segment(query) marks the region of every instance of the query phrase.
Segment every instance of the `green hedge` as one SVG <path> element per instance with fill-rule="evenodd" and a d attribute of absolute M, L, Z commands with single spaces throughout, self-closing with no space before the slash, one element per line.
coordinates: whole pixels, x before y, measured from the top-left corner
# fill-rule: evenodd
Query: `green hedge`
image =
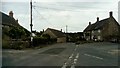
<path fill-rule="evenodd" d="M 49 44 L 54 43 L 58 40 L 49 38 L 41 37 L 34 37 L 33 40 L 33 46 L 39 46 L 41 44 Z"/>
<path fill-rule="evenodd" d="M 2 44 L 2 48 L 5 49 L 22 49 L 30 47 L 30 45 L 28 41 L 3 41 Z"/>

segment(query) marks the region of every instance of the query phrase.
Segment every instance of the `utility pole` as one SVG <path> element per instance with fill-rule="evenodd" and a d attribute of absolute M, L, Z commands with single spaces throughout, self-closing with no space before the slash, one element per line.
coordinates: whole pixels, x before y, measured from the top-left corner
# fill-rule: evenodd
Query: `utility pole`
<path fill-rule="evenodd" d="M 33 41 L 32 30 L 32 25 L 33 27 L 32 20 L 32 0 L 31 0 L 30 5 L 30 22 L 31 34 L 31 47 L 33 45 Z"/>
<path fill-rule="evenodd" d="M 66 24 L 66 34 L 67 32 L 67 28 L 68 26 Z"/>

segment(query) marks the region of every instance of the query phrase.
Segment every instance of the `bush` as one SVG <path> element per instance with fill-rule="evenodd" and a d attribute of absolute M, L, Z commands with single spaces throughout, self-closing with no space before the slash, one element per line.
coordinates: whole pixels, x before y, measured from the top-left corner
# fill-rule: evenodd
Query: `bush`
<path fill-rule="evenodd" d="M 2 48 L 5 49 L 19 49 L 20 50 L 21 49 L 28 48 L 30 44 L 29 43 L 28 41 L 3 41 L 2 44 Z"/>
<path fill-rule="evenodd" d="M 8 41 L 2 40 L 2 48 L 5 49 L 10 49 L 10 41 Z"/>
<path fill-rule="evenodd" d="M 41 44 L 46 44 L 48 42 L 47 39 L 47 38 L 38 37 L 34 37 L 33 40 L 33 46 L 37 46 Z"/>
<path fill-rule="evenodd" d="M 58 40 L 57 39 L 53 39 L 44 37 L 34 37 L 33 40 L 33 46 L 39 46 L 41 44 L 49 44 L 54 43 Z"/>

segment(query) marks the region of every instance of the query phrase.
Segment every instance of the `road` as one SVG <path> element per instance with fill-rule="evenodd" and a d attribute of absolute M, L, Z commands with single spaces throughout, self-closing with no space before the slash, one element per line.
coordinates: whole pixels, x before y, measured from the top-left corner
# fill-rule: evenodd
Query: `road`
<path fill-rule="evenodd" d="M 75 68 L 75 66 L 118 66 L 118 56 L 120 56 L 119 52 L 118 47 L 120 44 L 105 42 L 99 42 L 95 43 L 88 43 L 76 45 L 73 43 L 60 43 L 52 45 L 47 47 L 41 48 L 32 49 L 20 50 L 3 50 L 2 59 L 3 60 L 2 65 L 5 66 L 59 66 L 59 68 Z"/>

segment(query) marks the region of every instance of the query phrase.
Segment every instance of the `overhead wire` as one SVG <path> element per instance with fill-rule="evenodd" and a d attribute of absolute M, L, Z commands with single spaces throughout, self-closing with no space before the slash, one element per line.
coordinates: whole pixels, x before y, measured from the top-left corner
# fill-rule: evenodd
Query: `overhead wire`
<path fill-rule="evenodd" d="M 40 7 L 42 6 L 33 5 L 35 11 L 40 15 L 41 15 L 41 16 L 48 24 L 53 25 L 53 24 L 48 21 L 48 19 L 43 16 L 36 8 L 38 8 L 41 9 L 39 8 L 44 9 L 50 10 L 61 11 L 69 11 L 80 12 L 78 11 L 71 10 L 61 9 L 49 7 L 42 7 L 44 6 Z M 70 27 L 68 28 L 80 28 L 78 27 L 68 26 Z M 62 25 L 62 28 L 65 28 L 65 26 L 63 27 Z M 71 7 L 70 5 L 69 7 Z M 72 7 L 73 7 L 73 6 L 72 5 Z"/>
<path fill-rule="evenodd" d="M 48 21 L 48 19 L 43 16 L 40 12 L 39 13 L 35 7 L 34 8 L 34 9 L 37 13 L 38 14 L 42 17 L 43 20 L 44 18 L 44 21 L 51 25 L 54 25 L 52 23 Z"/>

